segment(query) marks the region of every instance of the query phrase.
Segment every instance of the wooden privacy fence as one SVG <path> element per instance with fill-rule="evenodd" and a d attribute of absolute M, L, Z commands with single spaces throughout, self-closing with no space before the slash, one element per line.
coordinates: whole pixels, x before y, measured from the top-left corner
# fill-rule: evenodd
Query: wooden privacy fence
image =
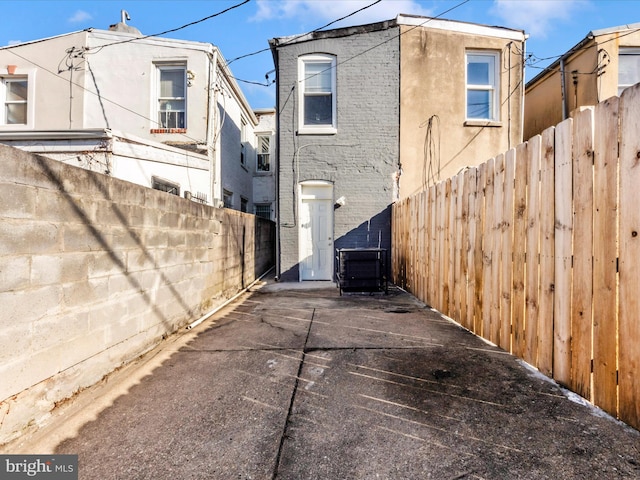
<path fill-rule="evenodd" d="M 576 112 L 575 116 L 477 167 L 471 168 L 393 206 L 393 237 L 392 272 L 394 282 L 478 335 L 521 358 L 596 405 L 634 427 L 640 428 L 640 92 L 638 86 L 593 107 Z"/>

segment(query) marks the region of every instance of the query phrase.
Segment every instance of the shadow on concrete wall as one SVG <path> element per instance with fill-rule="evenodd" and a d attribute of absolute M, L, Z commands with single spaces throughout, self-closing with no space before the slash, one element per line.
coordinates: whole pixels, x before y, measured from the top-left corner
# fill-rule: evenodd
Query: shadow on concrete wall
<path fill-rule="evenodd" d="M 145 302 L 153 311 L 170 332 L 173 328 L 171 322 L 154 303 L 144 287 L 131 275 L 123 261 L 114 251 L 106 238 L 93 223 L 90 217 L 67 190 L 62 179 L 48 164 L 53 161 L 40 156 L 35 156 L 37 162 L 44 173 L 55 185 L 92 236 L 96 239 L 113 262 L 125 275 L 130 285 L 137 290 Z M 89 174 L 87 177 L 107 201 L 111 201 L 111 209 L 115 215 L 144 256 L 145 260 L 149 261 L 157 272 L 163 284 L 167 287 L 186 315 L 190 317 L 194 313 L 167 277 L 161 271 L 156 261 L 131 226 L 122 211 L 113 201 L 108 189 L 98 176 Z M 105 181 L 111 177 L 104 177 Z"/>

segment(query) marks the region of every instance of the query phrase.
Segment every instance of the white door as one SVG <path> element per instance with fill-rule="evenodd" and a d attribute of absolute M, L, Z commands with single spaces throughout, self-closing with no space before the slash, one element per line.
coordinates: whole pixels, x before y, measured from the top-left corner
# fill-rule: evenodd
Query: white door
<path fill-rule="evenodd" d="M 300 208 L 299 248 L 300 260 L 300 280 L 333 280 L 333 203 L 332 184 L 314 182 L 301 185 Z"/>

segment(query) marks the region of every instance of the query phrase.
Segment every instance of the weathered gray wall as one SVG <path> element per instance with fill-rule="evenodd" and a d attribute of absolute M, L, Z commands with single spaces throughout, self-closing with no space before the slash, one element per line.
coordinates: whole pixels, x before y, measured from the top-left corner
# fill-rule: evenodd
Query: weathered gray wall
<path fill-rule="evenodd" d="M 273 265 L 273 223 L 235 211 L 211 207 L 0 145 L 0 379 L 0 443 L 17 436 L 21 429 L 45 416 L 57 402 L 94 383 L 111 371 L 156 345 L 164 336 L 193 321 L 243 288 Z"/>
<path fill-rule="evenodd" d="M 394 199 L 395 176 L 398 169 L 399 146 L 399 31 L 397 27 L 336 38 L 325 38 L 286 45 L 278 48 L 279 126 L 279 178 L 281 274 L 283 280 L 298 280 L 298 202 L 297 193 L 298 183 L 308 180 L 325 180 L 333 183 L 335 199 L 346 196 L 346 204 L 334 211 L 334 230 L 335 248 L 364 247 L 390 247 L 390 205 Z M 336 54 L 337 133 L 333 135 L 300 135 L 297 130 L 298 100 L 298 56 L 313 53 Z"/>

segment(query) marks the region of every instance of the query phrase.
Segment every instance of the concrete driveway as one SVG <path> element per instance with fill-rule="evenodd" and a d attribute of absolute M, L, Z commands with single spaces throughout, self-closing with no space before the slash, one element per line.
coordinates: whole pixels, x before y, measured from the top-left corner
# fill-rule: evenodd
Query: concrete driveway
<path fill-rule="evenodd" d="M 391 288 L 389 294 L 339 296 L 337 288 L 324 284 L 277 284 L 270 282 L 255 287 L 193 330 L 171 337 L 159 348 L 63 405 L 43 429 L 5 448 L 5 453 L 78 453 L 80 479 L 332 479 L 530 479 L 638 478 L 640 474 L 640 434 L 574 397 L 507 354 L 474 336 L 398 289 Z"/>

